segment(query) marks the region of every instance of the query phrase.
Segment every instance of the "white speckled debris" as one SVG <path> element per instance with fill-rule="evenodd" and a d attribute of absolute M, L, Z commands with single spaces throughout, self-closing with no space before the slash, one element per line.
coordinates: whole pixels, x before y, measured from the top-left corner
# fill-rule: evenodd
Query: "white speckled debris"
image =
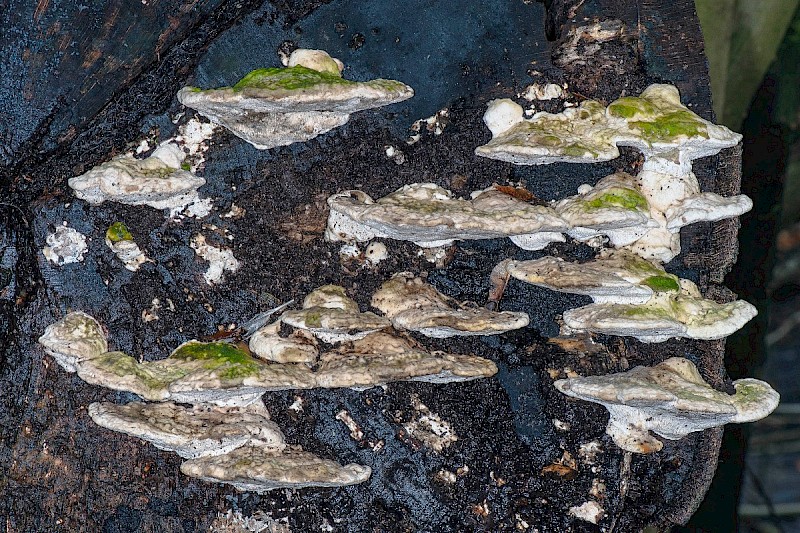
<path fill-rule="evenodd" d="M 82 312 L 71 312 L 60 320 L 48 326 L 38 341 L 43 347 L 46 353 L 52 356 L 60 366 L 69 372 L 75 372 L 78 364 L 82 361 L 96 357 L 107 351 L 108 347 L 106 336 L 101 325 L 91 316 Z"/>
<path fill-rule="evenodd" d="M 315 374 L 317 386 L 329 388 L 344 387 L 362 389 L 397 381 L 421 381 L 433 383 L 445 383 L 471 380 L 491 376 L 497 372 L 497 367 L 492 361 L 471 355 L 458 355 L 438 352 L 430 353 L 400 337 L 383 333 L 374 333 L 362 339 L 347 343 L 321 355 L 318 368 Z"/>
<path fill-rule="evenodd" d="M 714 389 L 705 382 L 692 362 L 675 356 L 651 368 L 638 366 L 626 372 L 601 376 L 581 377 L 559 380 L 554 383 L 555 387 L 566 395 L 604 405 L 611 415 L 606 431 L 620 448 L 635 453 L 649 453 L 661 450 L 663 443 L 651 435 L 650 431 L 666 439 L 677 440 L 690 433 L 730 423 L 751 422 L 765 417 L 777 407 L 780 396 L 765 382 L 750 378 L 734 381 L 735 395 L 729 395 Z"/>
<path fill-rule="evenodd" d="M 611 335 L 632 336 L 643 342 L 662 342 L 671 338 L 682 337 L 707 340 L 719 339 L 729 336 L 758 314 L 754 306 L 742 300 L 722 304 L 703 298 L 694 284 L 690 280 L 680 279 L 680 291 L 657 292 L 646 302 L 641 304 L 619 303 L 595 303 L 565 311 L 563 317 L 562 335 L 586 332 L 601 333 Z"/>
<path fill-rule="evenodd" d="M 127 227 L 122 222 L 116 222 L 110 226 L 106 232 L 105 243 L 123 263 L 126 269 L 134 272 L 138 270 L 143 263 L 150 261 L 145 255 L 136 243 Z"/>
<path fill-rule="evenodd" d="M 286 311 L 281 317 L 281 321 L 296 328 L 307 330 L 325 343 L 334 343 L 362 339 L 368 335 L 390 326 L 389 320 L 378 316 L 371 312 L 361 312 L 357 303 L 346 295 L 344 288 L 336 285 L 326 285 L 316 289 L 305 298 L 301 310 Z"/>
<path fill-rule="evenodd" d="M 569 508 L 569 514 L 577 518 L 591 523 L 596 525 L 605 515 L 605 510 L 596 502 L 591 500 L 585 502 L 579 506 L 574 506 Z"/>
<path fill-rule="evenodd" d="M 188 205 L 197 198 L 197 189 L 204 184 L 205 180 L 181 168 L 185 155 L 177 145 L 168 142 L 158 147 L 149 158 L 137 159 L 130 155 L 122 155 L 98 166 L 79 176 L 71 178 L 68 182 L 77 197 L 95 205 L 110 201 L 131 205 L 146 205 L 159 209 L 172 209 Z"/>
<path fill-rule="evenodd" d="M 341 62 L 322 51 L 298 49 L 289 57 L 287 68 L 268 68 L 252 71 L 232 87 L 204 90 L 193 87 L 185 87 L 178 92 L 178 100 L 183 104 L 196 110 L 213 122 L 225 126 L 233 133 L 259 149 L 266 149 L 306 141 L 346 123 L 350 113 L 403 101 L 413 96 L 413 90 L 402 82 L 379 79 L 366 82 L 354 82 L 341 78 Z"/>
<path fill-rule="evenodd" d="M 438 414 L 431 412 L 429 408 L 424 404 L 420 400 L 416 395 L 412 395 L 411 400 L 416 416 L 410 422 L 403 424 L 404 430 L 413 438 L 419 441 L 428 448 L 440 453 L 446 448 L 457 441 L 458 437 L 449 423 L 441 418 Z"/>
<path fill-rule="evenodd" d="M 467 335 L 493 335 L 524 327 L 530 322 L 527 314 L 516 312 L 495 312 L 478 306 L 470 307 L 462 304 L 446 296 L 421 279 L 408 272 L 395 274 L 390 280 L 383 283 L 380 288 L 372 297 L 371 305 L 385 314 L 396 328 L 418 332 L 429 337 L 440 338 Z"/>
<path fill-rule="evenodd" d="M 318 358 L 319 350 L 316 340 L 310 332 L 299 328 L 286 337 L 280 335 L 280 321 L 276 321 L 257 330 L 249 340 L 249 348 L 254 355 L 264 360 L 280 363 L 302 363 L 313 364 Z"/>
<path fill-rule="evenodd" d="M 250 446 L 238 448 L 227 454 L 213 457 L 203 457 L 186 461 L 181 466 L 181 472 L 188 476 L 211 482 L 231 484 L 240 491 L 264 492 L 279 488 L 336 487 L 357 484 L 366 481 L 372 473 L 370 467 L 353 464 L 342 466 L 333 461 L 323 459 L 311 453 L 287 448 L 281 452 L 274 449 Z"/>
<path fill-rule="evenodd" d="M 49 234 L 46 239 L 47 245 L 43 248 L 42 253 L 47 260 L 59 266 L 72 263 L 77 263 L 82 261 L 87 250 L 86 237 L 82 234 L 73 228 L 69 227 L 66 224 L 56 227 L 53 233 Z"/>
<path fill-rule="evenodd" d="M 648 201 L 641 192 L 637 178 L 625 173 L 617 173 L 602 178 L 595 186 L 583 185 L 578 189 L 578 194 L 557 202 L 554 207 L 556 212 L 570 224 L 571 228 L 567 233 L 575 239 L 585 241 L 600 235 L 607 235 L 612 245 L 619 247 L 628 245 L 642 237 L 648 230 L 659 225 L 651 217 Z"/>
<path fill-rule="evenodd" d="M 184 458 L 193 458 L 220 455 L 246 445 L 252 445 L 281 450 L 285 448 L 284 437 L 278 426 L 268 418 L 265 408 L 260 403 L 246 408 L 224 408 L 208 406 L 182 407 L 170 402 L 149 404 L 136 402 L 120 405 L 104 402 L 90 404 L 87 412 L 95 423 L 105 428 L 140 438 L 160 449 L 174 452 Z"/>
<path fill-rule="evenodd" d="M 549 100 L 563 97 L 565 95 L 562 87 L 556 84 L 550 83 L 542 85 L 534 83 L 527 87 L 522 95 L 527 101 L 540 100 Z"/>
<path fill-rule="evenodd" d="M 193 237 L 190 244 L 199 257 L 209 262 L 209 266 L 204 276 L 206 281 L 210 286 L 224 281 L 224 272 L 234 272 L 238 269 L 240 265 L 239 261 L 235 258 L 232 251 L 228 249 L 224 249 L 213 246 L 207 243 L 204 235 L 198 234 Z"/>
<path fill-rule="evenodd" d="M 669 292 L 677 294 L 680 289 L 678 277 L 668 273 L 660 266 L 625 250 L 605 250 L 596 259 L 583 263 L 568 262 L 561 258 L 547 256 L 539 259 L 525 261 L 507 260 L 496 266 L 490 279 L 501 279 L 504 274 L 522 281 L 557 291 L 590 296 L 597 303 L 623 303 L 642 304 L 651 299 L 656 293 Z"/>
<path fill-rule="evenodd" d="M 646 158 L 661 157 L 689 166 L 692 159 L 715 154 L 724 148 L 735 146 L 742 136 L 703 119 L 681 104 L 678 90 L 672 85 L 654 84 L 645 89 L 639 97 L 623 97 L 611 103 L 607 108 L 597 101 L 587 100 L 575 108 L 569 108 L 559 114 L 537 113 L 530 119 L 523 119 L 523 108 L 508 100 L 502 100 L 502 105 L 492 101 L 483 119 L 494 135 L 490 142 L 476 149 L 477 155 L 511 162 L 517 164 L 545 164 L 558 162 L 589 163 L 609 160 L 619 156 L 618 146 L 632 146 L 642 151 Z M 505 128 L 492 127 L 499 122 L 512 125 Z M 499 121 L 496 115 L 503 115 Z"/>
<path fill-rule="evenodd" d="M 345 191 L 331 196 L 328 200 L 330 211 L 325 236 L 327 241 L 366 241 L 376 237 L 382 237 L 413 242 L 421 247 L 430 248 L 448 245 L 457 240 L 486 239 L 508 237 L 517 245 L 528 250 L 538 250 L 550 243 L 564 241 L 563 231 L 568 230 L 568 224 L 549 207 L 533 205 L 515 198 L 493 187 L 473 193 L 470 200 L 453 198 L 451 192 L 431 183 L 410 184 L 376 201 L 361 191 Z"/>

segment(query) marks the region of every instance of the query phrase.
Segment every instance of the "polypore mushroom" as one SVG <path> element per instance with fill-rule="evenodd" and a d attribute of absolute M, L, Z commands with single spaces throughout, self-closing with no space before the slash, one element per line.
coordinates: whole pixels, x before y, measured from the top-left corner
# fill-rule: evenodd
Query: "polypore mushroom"
<path fill-rule="evenodd" d="M 560 162 L 591 163 L 610 160 L 619 156 L 618 146 L 631 146 L 641 150 L 646 159 L 660 157 L 682 165 L 690 165 L 691 160 L 715 154 L 724 148 L 735 146 L 741 139 L 741 135 L 703 119 L 681 104 L 679 92 L 674 86 L 663 84 L 652 84 L 637 97 L 623 97 L 611 103 L 607 108 L 597 101 L 584 100 L 579 107 L 569 108 L 558 114 L 540 112 L 524 120 L 522 107 L 507 99 L 491 101 L 483 119 L 494 135 L 490 142 L 476 149 L 477 155 L 524 165 Z"/>
<path fill-rule="evenodd" d="M 106 336 L 100 324 L 91 316 L 82 312 L 71 312 L 60 320 L 48 326 L 38 341 L 43 347 L 46 353 L 52 356 L 60 366 L 69 372 L 75 372 L 79 364 L 83 361 L 97 357 L 106 352 L 108 348 Z"/>
<path fill-rule="evenodd" d="M 616 303 L 645 303 L 657 293 L 678 293 L 680 289 L 678 277 L 668 273 L 661 267 L 626 250 L 602 251 L 600 256 L 594 260 L 583 263 L 568 262 L 561 258 L 547 256 L 539 259 L 523 261 L 507 260 L 502 262 L 494 269 L 490 278 L 493 284 L 502 285 L 509 276 L 525 282 L 557 291 L 590 296 L 597 303 L 605 302 Z M 492 287 L 492 293 L 502 293 L 502 286 Z"/>
<path fill-rule="evenodd" d="M 493 335 L 524 327 L 529 323 L 528 314 L 516 312 L 497 312 L 479 307 L 469 307 L 441 293 L 428 283 L 408 272 L 395 274 L 390 280 L 383 283 L 378 291 L 373 295 L 371 304 L 387 316 L 396 328 L 418 332 L 429 337 L 444 338 L 460 335 Z"/>
<path fill-rule="evenodd" d="M 347 343 L 321 355 L 318 368 L 315 374 L 317 386 L 329 388 L 344 387 L 365 388 L 397 381 L 421 381 L 435 383 L 445 383 L 470 380 L 493 376 L 497 371 L 497 367 L 492 361 L 474 356 L 443 353 L 430 353 L 402 338 L 384 333 L 374 333 L 362 339 Z"/>
<path fill-rule="evenodd" d="M 198 405 L 190 407 L 182 407 L 170 402 L 152 404 L 133 402 L 123 405 L 105 402 L 89 404 L 88 412 L 93 421 L 102 427 L 140 438 L 160 449 L 174 452 L 184 458 L 222 455 L 247 444 L 280 450 L 285 448 L 284 435 L 276 424 L 270 420 L 263 405 L 257 404 L 244 409 L 234 407 L 226 408 Z"/>
<path fill-rule="evenodd" d="M 112 389 L 132 392 L 148 400 L 162 401 L 169 400 L 184 403 L 209 403 L 232 406 L 253 404 L 264 392 L 271 390 L 300 389 L 312 388 L 315 384 L 310 370 L 304 365 L 262 363 L 243 350 L 231 344 L 222 342 L 203 343 L 196 341 L 189 341 L 176 348 L 168 358 L 157 361 L 139 363 L 132 357 L 120 352 L 108 352 L 94 358 L 82 361 L 78 368 L 78 375 L 89 383 L 104 386 Z"/>
<path fill-rule="evenodd" d="M 138 270 L 141 265 L 149 260 L 142 251 L 133 239 L 132 235 L 126 226 L 121 222 L 116 222 L 107 229 L 105 239 L 106 244 L 123 263 L 126 269 L 134 272 Z"/>
<path fill-rule="evenodd" d="M 177 145 L 170 143 L 158 147 L 150 157 L 139 160 L 130 155 L 122 155 L 95 167 L 82 175 L 69 179 L 68 183 L 77 197 L 97 206 L 105 201 L 112 201 L 129 205 L 146 205 L 159 209 L 176 208 L 185 206 L 197 199 L 197 189 L 204 184 L 205 180 L 181 168 L 185 155 Z"/>
<path fill-rule="evenodd" d="M 599 235 L 607 235 L 611 243 L 616 247 L 628 245 L 639 239 L 651 228 L 659 226 L 651 219 L 650 208 L 646 197 L 641 193 L 637 178 L 622 172 L 603 177 L 594 187 L 587 184 L 580 186 L 577 195 L 557 202 L 554 206 L 555 211 L 571 225 L 568 235 L 578 240 L 587 240 Z"/>
<path fill-rule="evenodd" d="M 569 396 L 601 404 L 609 410 L 610 418 L 606 431 L 621 449 L 636 453 L 649 453 L 661 450 L 663 443 L 651 435 L 650 431 L 666 439 L 677 440 L 690 433 L 730 423 L 751 422 L 765 417 L 777 407 L 780 396 L 765 382 L 750 378 L 734 381 L 735 395 L 729 395 L 714 389 L 703 380 L 695 365 L 685 358 L 673 357 L 651 368 L 638 366 L 626 372 L 601 376 L 580 377 L 558 380 L 554 384 L 558 390 Z"/>
<path fill-rule="evenodd" d="M 690 280 L 680 279 L 680 291 L 669 290 L 657 293 L 645 303 L 638 304 L 602 302 L 568 310 L 563 313 L 562 334 L 590 332 L 634 337 L 643 342 L 662 342 L 670 338 L 679 337 L 708 340 L 725 338 L 739 329 L 757 314 L 756 308 L 747 302 L 739 300 L 722 304 L 703 298 L 694 284 Z"/>
<path fill-rule="evenodd" d="M 493 187 L 473 193 L 470 200 L 453 198 L 451 192 L 431 183 L 410 184 L 376 201 L 361 191 L 346 191 L 331 196 L 328 200 L 330 211 L 325 237 L 330 241 L 367 241 L 377 236 L 413 242 L 422 247 L 437 247 L 451 244 L 455 240 L 487 239 L 508 237 L 516 244 L 526 250 L 538 250 L 550 243 L 563 241 L 564 237 L 560 232 L 568 230 L 568 224 L 549 207 L 529 204 L 502 192 Z"/>
<path fill-rule="evenodd" d="M 371 474 L 371 467 L 354 464 L 342 466 L 333 461 L 323 459 L 311 453 L 287 448 L 281 451 L 276 449 L 252 446 L 243 446 L 223 455 L 208 457 L 202 457 L 185 461 L 181 466 L 181 472 L 188 476 L 212 482 L 231 484 L 240 491 L 250 491 L 263 492 L 279 488 L 336 487 L 351 485 L 366 481 Z"/>
<path fill-rule="evenodd" d="M 379 79 L 366 82 L 355 82 L 341 78 L 342 63 L 320 50 L 297 49 L 290 55 L 287 68 L 265 68 L 252 71 L 232 87 L 204 90 L 194 87 L 184 87 L 177 94 L 178 100 L 183 104 L 194 109 L 215 123 L 223 125 L 233 133 L 259 149 L 266 149 L 306 141 L 346 123 L 350 113 L 403 101 L 413 96 L 413 89 L 399 81 Z"/>
<path fill-rule="evenodd" d="M 306 330 L 298 329 L 285 337 L 280 335 L 281 321 L 276 321 L 257 330 L 249 339 L 249 347 L 252 353 L 261 359 L 278 363 L 303 363 L 312 364 L 318 359 L 319 349 L 317 343 L 313 335 Z"/>
<path fill-rule="evenodd" d="M 344 288 L 336 285 L 325 285 L 311 292 L 304 300 L 302 309 L 285 312 L 279 320 L 294 327 L 307 330 L 324 342 L 331 343 L 360 339 L 368 335 L 391 325 L 389 321 L 370 312 L 361 312 L 357 303 L 346 295 Z"/>

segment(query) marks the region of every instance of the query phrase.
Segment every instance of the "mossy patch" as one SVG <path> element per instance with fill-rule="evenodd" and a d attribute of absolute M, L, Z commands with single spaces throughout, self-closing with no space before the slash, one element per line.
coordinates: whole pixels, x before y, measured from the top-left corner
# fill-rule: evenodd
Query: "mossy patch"
<path fill-rule="evenodd" d="M 221 342 L 204 343 L 200 342 L 189 342 L 179 347 L 170 355 L 170 359 L 188 361 L 202 361 L 205 369 L 213 370 L 223 366 L 227 367 L 218 376 L 232 379 L 256 374 L 260 366 L 258 362 L 246 352 L 229 343 Z"/>
<path fill-rule="evenodd" d="M 659 113 L 657 109 L 651 102 L 639 97 L 622 97 L 611 103 L 608 107 L 608 113 L 612 116 L 622 118 L 632 118 L 637 115 L 641 115 L 651 117 Z"/>
<path fill-rule="evenodd" d="M 668 275 L 657 275 L 655 276 L 651 276 L 643 280 L 641 284 L 650 288 L 657 292 L 676 292 L 680 290 L 679 284 L 676 278 Z"/>
<path fill-rule="evenodd" d="M 638 129 L 643 139 L 651 143 L 656 142 L 670 142 L 679 137 L 696 137 L 709 138 L 706 125 L 689 110 L 678 110 L 660 115 L 651 120 L 632 121 L 628 124 L 633 128 Z"/>
<path fill-rule="evenodd" d="M 121 222 L 115 222 L 106 230 L 106 239 L 110 242 L 115 244 L 124 241 L 132 241 L 133 237 L 126 225 Z"/>
<path fill-rule="evenodd" d="M 321 311 L 314 311 L 308 311 L 305 317 L 305 323 L 307 327 L 316 328 L 322 328 L 321 319 Z"/>
<path fill-rule="evenodd" d="M 614 188 L 586 202 L 589 208 L 595 209 L 619 207 L 627 209 L 638 209 L 645 210 L 649 207 L 647 201 L 643 195 L 633 189 L 619 188 Z"/>
<path fill-rule="evenodd" d="M 234 91 L 241 91 L 245 89 L 288 90 L 298 90 L 307 89 L 321 84 L 332 85 L 353 85 L 357 82 L 349 81 L 330 73 L 322 72 L 298 65 L 293 67 L 281 68 L 268 68 L 253 70 L 232 87 Z"/>

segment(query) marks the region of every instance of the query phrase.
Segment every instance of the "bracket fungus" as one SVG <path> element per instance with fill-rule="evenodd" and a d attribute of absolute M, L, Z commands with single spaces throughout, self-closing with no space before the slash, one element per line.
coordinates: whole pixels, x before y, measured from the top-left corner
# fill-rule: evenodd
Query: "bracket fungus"
<path fill-rule="evenodd" d="M 740 300 L 727 303 L 719 303 L 703 298 L 693 282 L 681 278 L 678 291 L 669 290 L 655 293 L 647 302 L 639 304 L 602 302 L 568 310 L 563 313 L 562 334 L 589 332 L 612 335 L 631 336 L 648 343 L 660 342 L 677 337 L 707 340 L 721 339 L 730 335 L 742 327 L 757 314 L 756 308 L 747 302 Z"/>
<path fill-rule="evenodd" d="M 142 251 L 134 240 L 132 235 L 126 226 L 121 222 L 116 222 L 107 228 L 105 239 L 106 244 L 123 263 L 126 269 L 134 272 L 138 270 L 142 264 L 149 260 Z"/>
<path fill-rule="evenodd" d="M 678 88 L 664 84 L 652 84 L 637 97 L 630 96 L 619 98 L 606 107 L 598 101 L 585 100 L 578 107 L 568 108 L 557 114 L 541 112 L 535 114 L 529 119 L 524 119 L 523 108 L 509 99 L 493 100 L 489 105 L 483 120 L 493 133 L 493 140 L 475 150 L 477 155 L 523 165 L 546 164 L 558 162 L 591 163 L 610 160 L 619 156 L 618 146 L 631 146 L 641 151 L 646 159 L 658 157 L 689 167 L 693 159 L 718 153 L 721 149 L 735 146 L 741 139 L 741 135 L 701 118 L 681 103 Z"/>
<path fill-rule="evenodd" d="M 325 237 L 329 241 L 367 241 L 377 236 L 413 242 L 421 247 L 430 248 L 448 245 L 457 240 L 486 239 L 508 237 L 516 244 L 525 250 L 538 250 L 550 243 L 564 241 L 563 233 L 569 225 L 550 208 L 521 201 L 493 187 L 473 193 L 470 200 L 453 198 L 451 192 L 431 183 L 418 183 L 405 186 L 376 201 L 361 191 L 351 190 L 332 195 L 328 200 L 330 211 Z"/>
<path fill-rule="evenodd" d="M 344 288 L 336 285 L 326 285 L 318 288 L 305 297 L 302 310 L 287 311 L 279 318 L 285 324 L 308 331 L 324 342 L 331 343 L 361 339 L 368 335 L 391 325 L 389 321 L 370 312 L 361 312 L 357 303 L 346 295 Z"/>
<path fill-rule="evenodd" d="M 38 340 L 43 347 L 45 352 L 53 357 L 60 366 L 69 372 L 75 372 L 79 363 L 85 360 L 97 357 L 106 352 L 108 348 L 107 339 L 102 327 L 94 318 L 84 312 L 71 312 L 60 320 L 48 326 Z"/>
<path fill-rule="evenodd" d="M 173 209 L 185 206 L 197 199 L 197 189 L 204 184 L 205 180 L 181 168 L 185 155 L 177 145 L 170 143 L 159 146 L 150 157 L 143 159 L 136 159 L 133 155 L 125 154 L 97 166 L 82 175 L 68 179 L 68 183 L 77 197 L 95 205 L 110 201 L 131 205 L 146 205 L 159 209 Z"/>
<path fill-rule="evenodd" d="M 371 304 L 387 316 L 396 328 L 416 331 L 426 336 L 437 338 L 445 338 L 462 335 L 493 335 L 524 327 L 529 323 L 528 314 L 516 312 L 498 312 L 479 307 L 470 307 L 442 294 L 431 285 L 410 273 L 405 272 L 396 274 L 389 280 L 383 283 L 378 291 L 374 293 Z"/>
<path fill-rule="evenodd" d="M 182 104 L 196 110 L 213 122 L 223 126 L 260 150 L 306 141 L 346 123 L 351 113 L 400 102 L 413 96 L 413 89 L 399 81 L 380 79 L 364 82 L 355 82 L 341 78 L 342 63 L 320 50 L 298 49 L 291 53 L 286 68 L 265 68 L 252 71 L 232 87 L 204 90 L 194 87 L 183 87 L 176 96 Z"/>
<path fill-rule="evenodd" d="M 319 353 L 319 347 L 314 337 L 310 332 L 300 329 L 293 331 L 290 335 L 285 337 L 280 335 L 281 322 L 278 320 L 257 330 L 249 339 L 249 349 L 257 358 L 278 363 L 301 363 L 312 364 L 317 360 Z"/>
<path fill-rule="evenodd" d="M 703 380 L 695 365 L 687 359 L 674 357 L 652 367 L 638 366 L 626 372 L 601 376 L 580 377 L 558 380 L 554 384 L 559 391 L 569 396 L 603 405 L 609 410 L 610 418 L 606 431 L 621 449 L 636 453 L 650 453 L 662 449 L 663 443 L 649 433 L 650 431 L 663 438 L 677 440 L 691 433 L 730 423 L 751 422 L 765 417 L 777 407 L 780 396 L 766 382 L 749 378 L 734 381 L 735 395 L 729 395 L 714 389 Z"/>
<path fill-rule="evenodd" d="M 491 376 L 497 373 L 497 367 L 492 361 L 472 355 L 461 355 L 438 352 L 429 352 L 423 348 L 414 345 L 406 339 L 397 336 L 379 332 L 345 344 L 321 355 L 318 368 L 315 374 L 316 386 L 330 388 L 338 387 L 365 388 L 397 381 L 420 381 L 432 383 L 446 383 L 472 380 Z"/>
<path fill-rule="evenodd" d="M 123 405 L 103 402 L 89 404 L 88 413 L 94 422 L 104 428 L 134 436 L 151 443 L 157 448 L 177 453 L 182 458 L 191 458 L 222 455 L 245 445 L 255 445 L 281 450 L 285 448 L 284 435 L 276 424 L 269 419 L 268 414 L 262 404 L 255 404 L 246 408 L 225 408 L 203 405 L 182 407 L 170 402 L 158 403 L 133 402 Z"/>
<path fill-rule="evenodd" d="M 490 299 L 496 301 L 502 293 L 506 280 L 510 277 L 529 283 L 557 291 L 590 296 L 596 304 L 604 302 L 641 304 L 647 302 L 657 293 L 670 292 L 677 293 L 680 289 L 678 277 L 668 273 L 661 267 L 626 250 L 603 250 L 598 258 L 584 263 L 568 262 L 561 258 L 547 256 L 539 259 L 526 261 L 506 260 L 497 265 L 490 276 L 492 286 Z"/>
<path fill-rule="evenodd" d="M 334 461 L 323 459 L 311 453 L 287 448 L 282 450 L 250 446 L 245 446 L 236 449 L 225 455 L 209 457 L 201 457 L 185 461 L 181 466 L 181 472 L 188 476 L 212 482 L 232 484 L 237 490 L 263 492 L 279 488 L 336 487 L 357 484 L 365 481 L 371 476 L 371 467 L 356 464 L 340 465 Z"/>
<path fill-rule="evenodd" d="M 640 238 L 650 229 L 659 225 L 651 219 L 649 202 L 641 191 L 636 178 L 628 174 L 620 172 L 604 177 L 593 187 L 587 184 L 581 186 L 576 196 L 569 197 L 555 203 L 554 208 L 557 214 L 566 220 L 570 226 L 569 235 L 578 240 L 584 241 L 599 235 L 606 235 L 615 247 L 627 246 Z"/>

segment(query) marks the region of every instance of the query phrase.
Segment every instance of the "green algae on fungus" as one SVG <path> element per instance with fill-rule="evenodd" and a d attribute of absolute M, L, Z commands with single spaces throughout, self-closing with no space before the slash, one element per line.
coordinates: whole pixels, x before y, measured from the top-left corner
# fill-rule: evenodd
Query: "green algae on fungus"
<path fill-rule="evenodd" d="M 679 284 L 677 280 L 677 277 L 669 275 L 657 275 L 646 278 L 642 283 L 657 292 L 669 292 L 671 291 L 676 292 L 680 290 Z"/>
<path fill-rule="evenodd" d="M 133 237 L 126 225 L 121 222 L 115 222 L 106 230 L 106 240 L 112 243 L 118 243 L 122 241 L 132 241 Z"/>
<path fill-rule="evenodd" d="M 340 77 L 342 63 L 320 50 L 297 49 L 289 56 L 287 68 L 260 68 L 249 73 L 233 86 L 199 91 L 192 87 L 185 87 L 178 92 L 178 100 L 183 104 L 196 110 L 217 124 L 222 125 L 260 150 L 309 140 L 348 122 L 351 113 L 403 101 L 413 96 L 413 89 L 399 81 L 378 79 L 365 82 L 350 81 Z"/>
<path fill-rule="evenodd" d="M 280 68 L 265 68 L 253 70 L 231 88 L 237 92 L 247 89 L 282 90 L 296 90 L 307 89 L 321 84 L 338 85 L 353 85 L 357 82 L 346 80 L 339 76 L 326 72 L 320 72 L 297 64 L 297 66 Z"/>
<path fill-rule="evenodd" d="M 611 207 L 621 207 L 627 209 L 648 209 L 648 202 L 642 194 L 632 189 L 618 188 L 613 188 L 599 196 L 587 201 L 588 208 L 597 209 Z"/>
<path fill-rule="evenodd" d="M 521 106 L 516 113 L 510 111 L 516 104 L 509 100 L 501 105 L 491 103 L 483 119 L 492 131 L 493 137 L 490 142 L 476 149 L 476 154 L 517 164 L 548 164 L 558 162 L 593 162 L 610 160 L 619 156 L 618 146 L 632 146 L 642 151 L 647 159 L 653 157 L 664 157 L 673 151 L 678 151 L 680 163 L 685 164 L 696 158 L 717 153 L 720 149 L 736 145 L 742 137 L 721 126 L 715 125 L 701 118 L 681 103 L 677 89 L 671 85 L 653 84 L 644 90 L 640 96 L 628 96 L 617 99 L 606 107 L 595 101 L 584 101 L 578 108 L 568 108 L 557 114 L 540 112 L 524 120 Z"/>
<path fill-rule="evenodd" d="M 230 343 L 222 342 L 205 343 L 196 341 L 189 341 L 176 348 L 170 356 L 171 359 L 190 361 L 202 361 L 205 369 L 214 370 L 225 366 L 219 377 L 232 379 L 255 375 L 258 371 L 261 364 L 248 353 Z"/>
<path fill-rule="evenodd" d="M 739 329 L 756 315 L 755 306 L 740 300 L 721 304 L 702 297 L 694 284 L 687 280 L 680 280 L 680 291 L 669 291 L 658 292 L 647 302 L 640 304 L 621 304 L 610 302 L 599 302 L 563 312 L 562 334 L 586 332 L 635 337 L 643 342 L 662 342 L 672 338 L 686 338 L 713 340 L 726 337 Z"/>

